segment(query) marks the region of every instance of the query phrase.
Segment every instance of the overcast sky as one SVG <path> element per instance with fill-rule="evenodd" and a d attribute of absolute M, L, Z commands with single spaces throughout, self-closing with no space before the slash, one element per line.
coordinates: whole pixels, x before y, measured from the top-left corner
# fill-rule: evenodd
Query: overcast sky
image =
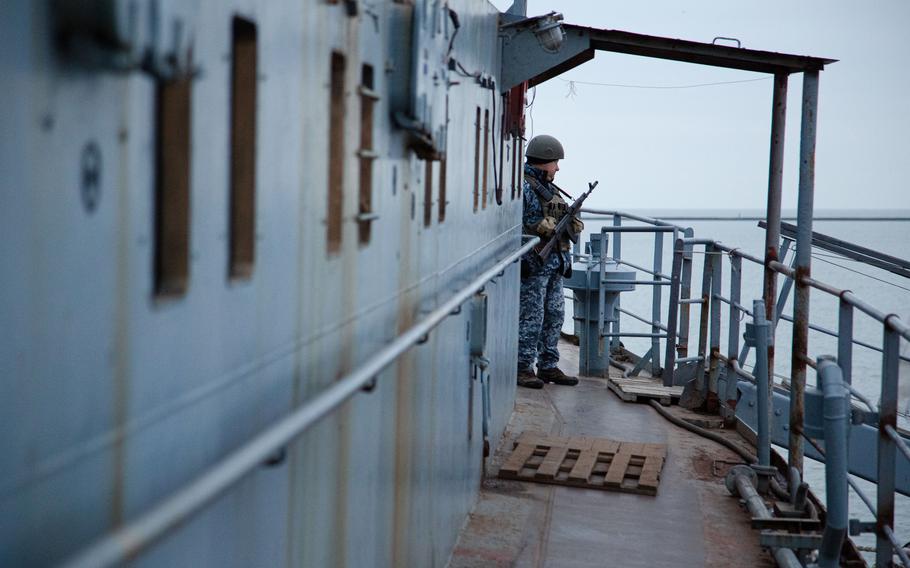
<path fill-rule="evenodd" d="M 528 135 L 546 133 L 559 137 L 567 151 L 556 182 L 574 194 L 591 179 L 601 183 L 588 205 L 607 208 L 704 208 L 763 209 L 766 203 L 772 86 L 770 75 L 597 51 L 595 59 L 537 87 L 528 122 Z M 877 0 L 873 2 L 802 0 L 795 2 L 773 0 L 745 3 L 722 0 L 623 2 L 594 0 L 528 1 L 529 16 L 556 10 L 564 14 L 567 23 L 707 42 L 718 36 L 735 37 L 747 48 L 838 59 L 820 74 L 815 207 L 821 208 L 909 209 L 910 200 L 910 2 L 903 0 Z M 790 76 L 783 206 L 796 207 L 802 74 Z M 753 79 L 757 81 L 681 89 L 608 87 L 583 84 L 589 82 L 648 87 L 673 87 Z M 512 0 L 497 0 L 492 3 L 504 11 Z"/>

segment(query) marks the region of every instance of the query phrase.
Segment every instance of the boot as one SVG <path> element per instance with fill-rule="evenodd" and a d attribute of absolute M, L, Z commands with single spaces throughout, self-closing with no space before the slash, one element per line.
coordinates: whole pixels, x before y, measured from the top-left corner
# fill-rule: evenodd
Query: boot
<path fill-rule="evenodd" d="M 518 386 L 536 389 L 542 389 L 544 384 L 542 380 L 537 377 L 532 369 L 519 369 L 517 375 L 517 382 Z"/>
<path fill-rule="evenodd" d="M 577 377 L 565 375 L 558 367 L 547 369 L 539 369 L 538 377 L 545 382 L 551 382 L 560 385 L 573 386 L 578 384 L 578 380 Z"/>

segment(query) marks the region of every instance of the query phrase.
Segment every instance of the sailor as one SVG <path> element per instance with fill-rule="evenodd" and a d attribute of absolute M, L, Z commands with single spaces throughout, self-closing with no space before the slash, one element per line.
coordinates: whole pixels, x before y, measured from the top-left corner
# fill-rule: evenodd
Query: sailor
<path fill-rule="evenodd" d="M 567 234 L 544 261 L 534 249 L 524 255 L 521 262 L 519 337 L 517 385 L 530 388 L 542 388 L 545 381 L 563 385 L 577 385 L 577 377 L 567 375 L 558 368 L 559 354 L 557 346 L 564 317 L 563 276 L 571 276 L 570 244 Z M 539 236 L 543 244 L 550 240 L 559 221 L 566 213 L 568 206 L 557 187 L 552 183 L 559 168 L 558 161 L 564 158 L 564 149 L 557 139 L 547 134 L 533 137 L 527 146 L 523 188 L 523 232 L 528 235 Z M 583 228 L 581 221 L 573 217 L 571 230 L 573 234 L 579 234 Z M 532 369 L 536 360 L 538 373 Z"/>

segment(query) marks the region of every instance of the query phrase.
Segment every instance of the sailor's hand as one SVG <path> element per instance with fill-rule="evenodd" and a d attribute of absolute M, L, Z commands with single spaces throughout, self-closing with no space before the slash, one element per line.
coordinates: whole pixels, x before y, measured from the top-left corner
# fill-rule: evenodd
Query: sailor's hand
<path fill-rule="evenodd" d="M 584 228 L 584 223 L 576 217 L 573 217 L 571 224 L 571 231 L 573 235 L 580 235 Z"/>
<path fill-rule="evenodd" d="M 546 216 L 537 224 L 536 228 L 536 232 L 543 237 L 547 237 L 551 236 L 554 232 L 557 224 L 555 218 L 550 216 Z"/>

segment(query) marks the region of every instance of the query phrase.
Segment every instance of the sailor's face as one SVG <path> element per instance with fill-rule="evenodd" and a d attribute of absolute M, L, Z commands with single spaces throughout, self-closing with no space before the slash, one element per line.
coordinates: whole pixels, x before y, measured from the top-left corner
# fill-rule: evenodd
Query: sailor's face
<path fill-rule="evenodd" d="M 558 160 L 553 161 L 537 165 L 540 170 L 546 172 L 548 181 L 554 181 L 556 173 L 559 169 Z"/>

